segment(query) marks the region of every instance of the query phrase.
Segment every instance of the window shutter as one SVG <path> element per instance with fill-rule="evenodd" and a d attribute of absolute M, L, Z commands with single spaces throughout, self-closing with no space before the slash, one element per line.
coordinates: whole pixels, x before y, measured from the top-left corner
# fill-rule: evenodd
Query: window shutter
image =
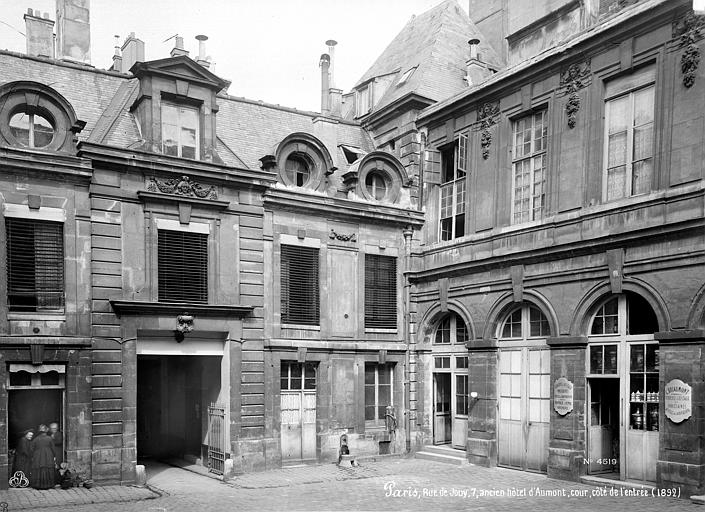
<path fill-rule="evenodd" d="M 61 309 L 64 305 L 64 258 L 63 223 L 14 218 L 6 218 L 7 250 L 8 304 L 10 311 L 44 311 Z"/>
<path fill-rule="evenodd" d="M 319 325 L 319 250 L 315 248 L 289 245 L 281 245 L 281 319 L 282 323 L 309 325 Z"/>
<path fill-rule="evenodd" d="M 457 169 L 464 172 L 467 172 L 467 157 L 468 141 L 468 137 L 467 133 L 463 133 L 458 136 L 457 146 Z"/>
<path fill-rule="evenodd" d="M 158 230 L 158 278 L 159 302 L 179 302 L 208 303 L 208 281 L 207 277 L 208 257 L 208 234 L 165 230 Z"/>
<path fill-rule="evenodd" d="M 384 328 L 395 329 L 397 325 L 397 284 L 396 257 L 366 254 L 365 259 L 365 328 Z"/>

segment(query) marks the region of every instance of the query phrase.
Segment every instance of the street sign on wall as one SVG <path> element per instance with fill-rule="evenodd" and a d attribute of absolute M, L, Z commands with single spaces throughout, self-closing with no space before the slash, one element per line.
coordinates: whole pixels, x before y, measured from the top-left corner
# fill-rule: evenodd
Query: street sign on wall
<path fill-rule="evenodd" d="M 564 416 L 573 410 L 573 383 L 564 377 L 561 377 L 554 382 L 554 410 L 560 415 Z"/>
<path fill-rule="evenodd" d="M 678 379 L 673 379 L 666 384 L 665 389 L 665 398 L 664 403 L 665 413 L 668 418 L 675 423 L 679 423 L 691 417 L 692 413 L 692 390 L 690 385 Z"/>

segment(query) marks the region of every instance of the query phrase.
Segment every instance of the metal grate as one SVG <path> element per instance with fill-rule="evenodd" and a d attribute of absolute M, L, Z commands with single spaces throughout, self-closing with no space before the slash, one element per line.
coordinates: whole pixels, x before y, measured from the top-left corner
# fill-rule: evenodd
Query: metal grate
<path fill-rule="evenodd" d="M 223 475 L 224 471 L 225 453 L 225 406 L 215 403 L 211 403 L 208 408 L 208 470 L 219 475 Z"/>
<path fill-rule="evenodd" d="M 282 323 L 310 325 L 319 325 L 319 249 L 297 246 L 281 245 L 281 311 Z"/>
<path fill-rule="evenodd" d="M 397 282 L 396 257 L 366 254 L 365 259 L 365 328 L 397 328 Z"/>
<path fill-rule="evenodd" d="M 158 284 L 159 302 L 179 302 L 208 303 L 208 281 L 207 277 L 208 257 L 208 234 L 164 230 L 158 230 Z"/>
<path fill-rule="evenodd" d="M 41 221 L 13 218 L 6 218 L 7 252 L 8 303 L 10 311 L 53 311 L 62 309 L 64 305 L 64 255 L 63 224 L 56 222 Z"/>

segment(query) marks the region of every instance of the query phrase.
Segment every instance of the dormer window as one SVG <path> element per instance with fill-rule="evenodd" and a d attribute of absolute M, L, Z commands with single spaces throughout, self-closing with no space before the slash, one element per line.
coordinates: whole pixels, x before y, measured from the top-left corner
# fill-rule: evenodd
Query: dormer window
<path fill-rule="evenodd" d="M 288 181 L 292 184 L 298 187 L 304 187 L 309 181 L 311 174 L 310 166 L 304 157 L 296 154 L 292 154 L 287 159 L 285 165 L 285 171 Z"/>
<path fill-rule="evenodd" d="M 54 135 L 54 126 L 47 118 L 39 114 L 25 109 L 15 113 L 10 118 L 9 125 L 10 131 L 18 143 L 23 146 L 33 148 L 43 148 L 47 146 L 52 142 Z"/>
<path fill-rule="evenodd" d="M 401 85 L 407 82 L 407 81 L 411 76 L 416 69 L 415 67 L 404 72 L 399 79 L 397 83 L 397 85 Z"/>
<path fill-rule="evenodd" d="M 372 90 L 371 84 L 369 84 L 362 88 L 357 91 L 356 114 L 358 117 L 366 114 L 370 111 L 371 107 L 371 98 Z"/>
<path fill-rule="evenodd" d="M 174 104 L 175 103 L 162 102 L 161 108 L 162 120 L 161 118 L 162 134 L 162 151 L 167 155 L 193 159 L 197 159 L 199 155 L 199 128 L 198 109 L 194 107 Z"/>
<path fill-rule="evenodd" d="M 366 175 L 365 182 L 366 188 L 371 197 L 377 200 L 381 200 L 385 198 L 388 188 L 387 183 L 390 179 L 386 174 L 374 169 Z"/>

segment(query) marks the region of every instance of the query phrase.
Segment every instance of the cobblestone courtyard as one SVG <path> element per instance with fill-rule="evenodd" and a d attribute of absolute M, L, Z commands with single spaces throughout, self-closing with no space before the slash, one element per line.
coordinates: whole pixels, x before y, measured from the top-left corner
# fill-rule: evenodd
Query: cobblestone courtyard
<path fill-rule="evenodd" d="M 389 459 L 378 462 L 370 462 L 359 468 L 341 468 L 331 465 L 283 469 L 262 473 L 245 475 L 227 484 L 183 469 L 159 464 L 149 466 L 148 473 L 150 487 L 162 495 L 154 499 L 128 502 L 85 505 L 55 506 L 47 510 L 79 512 L 140 511 L 162 512 L 185 511 L 288 510 L 458 510 L 515 511 L 552 510 L 589 511 L 599 510 L 620 511 L 662 511 L 699 510 L 699 505 L 694 505 L 687 499 L 676 500 L 667 498 L 634 496 L 610 495 L 610 489 L 601 488 L 552 480 L 540 475 L 498 468 L 489 469 L 472 466 L 457 467 L 434 462 L 410 459 Z"/>

